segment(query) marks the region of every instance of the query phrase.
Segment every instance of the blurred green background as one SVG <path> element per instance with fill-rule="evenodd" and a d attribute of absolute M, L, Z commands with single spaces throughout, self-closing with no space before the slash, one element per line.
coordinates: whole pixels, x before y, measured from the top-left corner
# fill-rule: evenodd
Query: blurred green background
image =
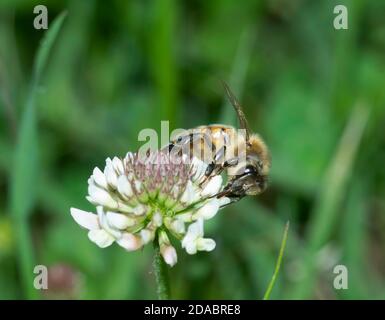
<path fill-rule="evenodd" d="M 138 132 L 145 127 L 160 130 L 160 120 L 169 120 L 171 129 L 214 123 L 237 124 L 234 112 L 226 101 L 220 79 L 226 80 L 242 102 L 252 128 L 263 136 L 271 149 L 273 161 L 270 187 L 262 196 L 244 199 L 222 211 L 208 225 L 206 234 L 217 241 L 216 251 L 189 256 L 178 247 L 179 262 L 170 270 L 172 297 L 180 299 L 261 299 L 273 273 L 285 223 L 290 219 L 290 231 L 282 268 L 271 297 L 275 299 L 385 299 L 385 19 L 385 2 L 376 0 L 362 1 L 249 0 L 240 2 L 223 0 L 181 2 L 175 0 L 133 1 L 22 1 L 2 0 L 0 8 L 0 298 L 141 299 L 157 298 L 152 267 L 152 246 L 147 246 L 143 251 L 128 253 L 115 245 L 103 250 L 92 244 L 68 213 L 71 206 L 89 210 L 94 208 L 85 200 L 88 178 L 95 166 L 103 167 L 105 157 L 124 154 L 139 147 Z M 33 6 L 43 3 L 48 7 L 50 38 L 34 64 L 45 31 L 33 29 Z M 33 290 L 33 267 L 38 264 L 49 266 L 49 289 L 44 292 Z M 349 30 L 333 29 L 333 7 L 338 4 L 348 5 Z M 348 269 L 348 290 L 333 289 L 333 267 L 343 263 Z M 52 21 L 66 9 L 67 15 L 60 30 Z"/>

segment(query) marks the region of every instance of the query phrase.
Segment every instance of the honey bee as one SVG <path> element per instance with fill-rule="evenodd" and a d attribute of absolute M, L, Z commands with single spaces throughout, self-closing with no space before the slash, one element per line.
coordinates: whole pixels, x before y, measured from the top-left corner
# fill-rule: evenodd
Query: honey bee
<path fill-rule="evenodd" d="M 222 191 L 214 196 L 219 197 L 228 197 L 233 202 L 237 201 L 247 195 L 255 195 L 259 194 L 265 190 L 267 186 L 268 176 L 271 164 L 270 154 L 268 148 L 260 136 L 250 132 L 247 120 L 240 104 L 226 83 L 223 83 L 226 94 L 238 117 L 240 125 L 240 130 L 234 127 L 220 124 L 207 125 L 188 130 L 184 133 L 178 136 L 165 147 L 171 152 L 189 152 L 190 157 L 195 156 L 208 164 L 205 174 L 206 179 L 207 178 L 220 174 L 224 171 L 227 171 L 228 180 L 226 185 Z"/>

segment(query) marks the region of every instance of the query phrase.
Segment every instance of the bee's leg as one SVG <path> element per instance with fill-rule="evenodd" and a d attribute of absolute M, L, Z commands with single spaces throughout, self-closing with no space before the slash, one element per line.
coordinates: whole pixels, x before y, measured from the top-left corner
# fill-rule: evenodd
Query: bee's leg
<path fill-rule="evenodd" d="M 205 176 L 206 176 L 205 180 L 210 177 L 216 175 L 221 174 L 224 168 L 222 163 L 220 163 L 220 160 L 224 157 L 226 150 L 226 146 L 222 146 L 216 153 L 213 160 L 208 166 L 205 172 Z"/>
<path fill-rule="evenodd" d="M 207 168 L 205 173 L 205 177 L 201 184 L 202 186 L 207 180 L 207 179 L 213 176 L 221 174 L 225 169 L 230 167 L 235 166 L 238 164 L 238 158 L 232 158 L 223 162 L 224 163 L 219 163 L 219 160 L 223 159 L 225 155 L 226 151 L 226 146 L 222 146 L 218 151 L 214 157 L 214 161 L 209 164 Z"/>
<path fill-rule="evenodd" d="M 228 205 L 236 202 L 240 200 L 243 196 L 234 194 L 234 191 L 231 185 L 227 184 L 225 187 L 222 191 L 213 196 L 219 199 L 225 197 L 226 197 L 231 201 L 220 206 L 222 208 Z"/>
<path fill-rule="evenodd" d="M 228 160 L 223 163 L 223 167 L 226 168 L 232 167 L 238 165 L 238 158 L 234 157 L 236 158 L 232 158 Z"/>
<path fill-rule="evenodd" d="M 221 174 L 224 170 L 223 163 L 218 163 L 217 159 L 218 160 L 220 160 L 224 155 L 226 148 L 224 145 L 215 155 L 212 162 L 208 164 L 208 165 L 205 172 L 205 176 L 199 186 L 203 186 L 211 177 Z"/>
<path fill-rule="evenodd" d="M 211 175 L 218 175 L 222 173 L 223 171 L 224 170 L 230 167 L 234 166 L 238 164 L 238 159 L 236 158 L 232 158 L 222 163 L 216 164 L 214 162 L 212 163 L 213 167 L 211 169 L 210 167 L 211 173 Z"/>
<path fill-rule="evenodd" d="M 215 162 L 211 162 L 207 167 L 205 173 L 205 177 L 207 177 L 211 176 L 211 175 L 214 170 L 216 165 Z"/>
<path fill-rule="evenodd" d="M 222 164 L 218 164 L 213 161 L 207 167 L 205 173 L 205 175 L 201 183 L 200 182 L 200 186 L 203 186 L 209 179 L 210 178 L 221 173 L 223 171 Z"/>
<path fill-rule="evenodd" d="M 223 208 L 229 205 L 239 201 L 241 198 L 242 197 L 231 197 L 230 200 L 231 201 L 227 203 L 220 206 L 220 208 Z"/>

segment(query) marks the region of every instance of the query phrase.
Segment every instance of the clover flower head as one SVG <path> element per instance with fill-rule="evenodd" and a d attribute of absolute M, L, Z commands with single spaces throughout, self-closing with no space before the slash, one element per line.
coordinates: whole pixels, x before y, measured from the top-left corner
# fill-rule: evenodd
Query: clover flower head
<path fill-rule="evenodd" d="M 212 251 L 215 247 L 215 242 L 211 239 L 204 238 L 204 221 L 213 218 L 221 207 L 229 202 L 228 198 L 216 198 L 215 195 L 223 189 L 222 177 L 218 175 L 208 178 L 204 175 L 208 165 L 195 157 L 191 160 L 184 155 L 180 155 L 159 151 L 142 153 L 129 153 L 122 159 L 116 157 L 112 159 L 107 158 L 105 167 L 103 171 L 96 167 L 88 181 L 88 193 L 87 200 L 96 206 L 96 214 L 71 207 L 71 215 L 78 224 L 88 230 L 88 236 L 90 240 L 102 248 L 108 247 L 114 242 L 128 251 L 136 250 L 155 240 L 159 242 L 160 251 L 165 262 L 172 267 L 177 261 L 177 253 L 170 240 L 169 236 L 181 241 L 182 246 L 188 254 L 194 254 L 198 251 Z"/>

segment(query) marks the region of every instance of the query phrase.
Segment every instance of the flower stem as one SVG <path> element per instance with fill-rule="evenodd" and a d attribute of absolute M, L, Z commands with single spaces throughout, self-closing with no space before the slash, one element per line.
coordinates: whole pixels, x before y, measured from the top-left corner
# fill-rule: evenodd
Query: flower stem
<path fill-rule="evenodd" d="M 285 248 L 288 235 L 289 227 L 289 221 L 288 221 L 285 226 L 285 227 L 282 240 L 278 258 L 277 261 L 274 273 L 267 289 L 264 295 L 263 300 L 268 300 L 269 298 L 279 272 L 280 266 L 282 261 L 283 255 Z"/>
<path fill-rule="evenodd" d="M 158 238 L 157 237 L 154 241 L 154 256 L 153 267 L 154 269 L 157 286 L 157 292 L 159 301 L 160 300 L 165 300 L 170 299 L 170 290 L 167 269 L 167 267 L 161 255 L 160 250 Z"/>

